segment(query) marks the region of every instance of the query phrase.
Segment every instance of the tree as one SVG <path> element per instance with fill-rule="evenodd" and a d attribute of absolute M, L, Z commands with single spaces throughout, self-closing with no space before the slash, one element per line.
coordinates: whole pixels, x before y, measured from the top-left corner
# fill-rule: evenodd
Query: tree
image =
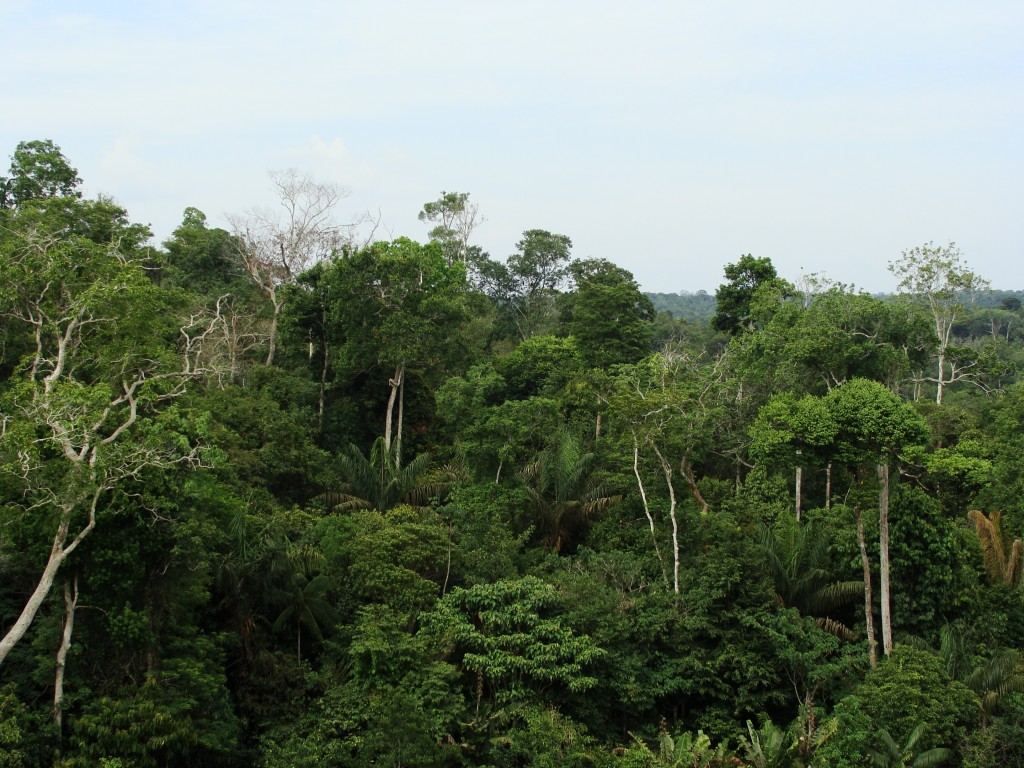
<path fill-rule="evenodd" d="M 576 286 L 575 291 L 562 297 L 562 324 L 576 340 L 583 360 L 588 367 L 603 368 L 614 365 L 636 363 L 650 353 L 653 330 L 654 309 L 649 299 L 644 295 L 630 272 L 602 259 L 575 261 L 570 267 Z"/>
<path fill-rule="evenodd" d="M 864 765 L 855 758 L 866 756 L 879 745 L 878 731 L 883 728 L 889 732 L 899 751 L 898 761 L 906 758 L 909 764 L 919 753 L 951 744 L 961 744 L 968 730 L 977 726 L 981 710 L 977 696 L 961 683 L 950 679 L 938 657 L 931 653 L 902 644 L 895 647 L 891 656 L 868 672 L 852 694 L 842 699 L 834 710 L 834 736 L 816 749 L 813 765 L 822 767 Z M 912 741 L 912 752 L 909 756 L 902 748 Z M 911 739 L 916 730 L 917 739 Z"/>
<path fill-rule="evenodd" d="M 898 287 L 904 297 L 925 307 L 932 320 L 937 359 L 935 375 L 923 378 L 936 384 L 936 403 L 941 404 L 946 386 L 970 377 L 976 364 L 976 359 L 953 354 L 953 328 L 965 310 L 964 302 L 971 303 L 977 294 L 988 287 L 987 281 L 968 269 L 956 244 L 952 242 L 945 246 L 936 246 L 931 242 L 902 252 L 901 258 L 889 263 L 889 269 L 899 281 Z"/>
<path fill-rule="evenodd" d="M 52 210 L 45 204 L 20 209 L 0 238 L 0 317 L 30 340 L 16 379 L 2 394 L 0 429 L 0 473 L 15 493 L 6 507 L 7 522 L 34 520 L 51 530 L 52 544 L 35 587 L 0 644 L 0 664 L 28 630 L 50 590 L 60 567 L 96 527 L 97 515 L 110 495 L 147 472 L 199 461 L 199 452 L 171 421 L 161 424 L 161 410 L 183 393 L 187 380 L 198 373 L 195 360 L 208 329 L 189 321 L 177 326 L 170 321 L 176 310 L 147 276 L 137 253 L 129 249 L 136 233 L 129 227 L 122 233 L 118 219 L 105 223 L 112 234 L 103 242 L 76 233 L 67 220 L 77 223 L 103 209 L 105 204 L 75 201 Z"/>
<path fill-rule="evenodd" d="M 333 584 L 324 574 L 296 573 L 285 587 L 276 588 L 272 599 L 282 608 L 272 626 L 276 632 L 289 624 L 296 626 L 296 648 L 297 660 L 302 661 L 302 630 L 304 626 L 317 641 L 323 640 L 323 626 L 329 626 L 338 619 L 332 605 L 323 596 Z"/>
<path fill-rule="evenodd" d="M 330 290 L 333 317 L 347 333 L 349 354 L 362 356 L 367 366 L 389 372 L 384 430 L 385 445 L 390 452 L 393 441 L 397 444 L 396 455 L 401 459 L 406 385 L 410 372 L 419 369 L 435 375 L 442 369 L 442 363 L 458 358 L 464 348 L 459 330 L 468 313 L 466 273 L 463 263 L 447 264 L 437 244 L 421 245 L 404 237 L 389 243 L 378 242 L 356 252 L 346 254 L 332 260 L 327 278 L 335 285 Z"/>
<path fill-rule="evenodd" d="M 879 483 L 880 591 L 883 649 L 887 656 L 892 652 L 892 633 L 890 587 L 889 532 L 890 464 L 908 445 L 922 442 L 927 432 L 923 419 L 894 393 L 879 383 L 864 379 L 854 379 L 830 392 L 825 399 L 838 429 L 836 445 L 838 459 L 856 466 L 875 465 Z"/>
<path fill-rule="evenodd" d="M 598 483 L 594 473 L 595 454 L 583 453 L 578 440 L 568 432 L 563 431 L 555 440 L 523 473 L 539 531 L 544 545 L 560 553 L 565 544 L 596 514 L 621 500 L 621 496 L 611 495 Z"/>
<path fill-rule="evenodd" d="M 11 159 L 10 178 L 0 177 L 0 210 L 19 207 L 30 201 L 58 197 L 81 198 L 81 193 L 78 189 L 82 182 L 76 170 L 71 166 L 59 147 L 50 139 L 19 142 Z"/>
<path fill-rule="evenodd" d="M 622 437 L 633 457 L 632 467 L 656 554 L 661 564 L 666 586 L 680 594 L 680 536 L 678 510 L 680 499 L 676 491 L 677 476 L 684 481 L 691 497 L 703 514 L 708 514 L 709 506 L 698 485 L 693 465 L 707 453 L 712 437 L 710 425 L 722 416 L 718 399 L 722 359 L 709 362 L 702 357 L 654 355 L 632 366 L 624 367 L 618 372 L 610 400 L 609 419 L 620 425 Z M 664 479 L 671 533 L 673 569 L 670 581 L 661 556 L 652 505 L 644 478 L 651 470 Z"/>
<path fill-rule="evenodd" d="M 434 201 L 425 203 L 418 217 L 421 222 L 437 224 L 428 233 L 431 242 L 438 242 L 449 265 L 455 262 L 466 262 L 469 249 L 469 239 L 481 220 L 478 218 L 479 206 L 469 201 L 469 193 L 442 192 L 441 197 Z"/>
<path fill-rule="evenodd" d="M 770 467 L 796 467 L 795 498 L 795 519 L 800 521 L 802 509 L 802 482 L 804 465 L 808 462 L 821 464 L 828 462 L 830 449 L 836 437 L 837 427 L 825 403 L 821 398 L 808 395 L 798 400 L 789 393 L 775 396 L 759 410 L 756 420 L 749 430 L 752 438 L 750 453 L 757 462 Z M 830 505 L 830 489 L 826 488 L 825 507 Z"/>
<path fill-rule="evenodd" d="M 301 273 L 351 240 L 351 225 L 343 228 L 333 220 L 334 209 L 347 192 L 334 184 L 317 182 L 293 169 L 269 173 L 269 177 L 283 213 L 265 209 L 253 209 L 243 216 L 235 215 L 227 217 L 239 244 L 238 253 L 244 267 L 258 287 L 270 301 L 272 309 L 266 364 L 273 365 L 276 348 L 278 320 L 286 298 L 280 287 L 292 284 Z"/>
<path fill-rule="evenodd" d="M 600 647 L 588 636 L 563 625 L 556 613 L 560 602 L 557 590 L 534 575 L 449 591 L 424 619 L 424 630 L 436 639 L 447 658 L 461 658 L 462 667 L 474 676 L 473 687 L 476 693 L 478 714 L 482 697 L 488 692 L 498 704 L 507 704 L 523 698 L 531 690 L 544 693 L 546 699 L 560 691 L 585 692 L 598 683 L 589 668 L 605 654 Z"/>
<path fill-rule="evenodd" d="M 729 282 L 720 285 L 715 295 L 716 303 L 716 311 L 711 322 L 713 328 L 735 335 L 748 328 L 750 324 L 752 302 L 755 294 L 760 287 L 778 280 L 778 275 L 770 259 L 766 257 L 756 258 L 749 254 L 741 257 L 737 263 L 725 265 L 725 277 Z"/>
<path fill-rule="evenodd" d="M 207 217 L 203 212 L 193 207 L 189 207 L 184 210 L 181 223 L 163 244 L 166 254 L 165 260 L 166 266 L 161 277 L 161 283 L 178 286 L 206 298 L 215 298 L 225 294 L 244 295 L 253 292 L 248 283 L 247 273 L 238 262 L 238 254 L 243 245 L 230 233 L 220 228 L 210 229 L 207 225 Z"/>
<path fill-rule="evenodd" d="M 538 229 L 526 230 L 516 246 L 517 252 L 509 256 L 505 264 L 489 260 L 478 263 L 479 280 L 484 290 L 496 304 L 504 322 L 513 327 L 521 340 L 551 333 L 555 330 L 557 319 L 556 296 L 571 280 L 569 268 L 572 243 L 570 237 Z"/>
<path fill-rule="evenodd" d="M 368 458 L 353 444 L 340 457 L 341 469 L 346 481 L 344 488 L 338 491 L 325 494 L 321 497 L 332 510 L 347 510 L 364 509 L 384 512 L 400 504 L 421 503 L 432 492 L 440 492 L 437 486 L 423 486 L 419 480 L 431 462 L 429 454 L 420 454 L 404 466 L 399 463 L 395 444 L 389 450 L 383 437 L 375 439 Z"/>
<path fill-rule="evenodd" d="M 852 640 L 855 636 L 849 628 L 827 614 L 854 600 L 863 589 L 863 583 L 856 581 L 835 582 L 826 570 L 829 541 L 823 530 L 813 521 L 804 524 L 787 516 L 780 518 L 773 528 L 761 522 L 757 536 L 759 545 L 767 557 L 768 566 L 774 581 L 777 601 L 782 608 L 796 608 L 801 614 L 813 617 L 819 627 L 845 640 Z"/>
<path fill-rule="evenodd" d="M 816 295 L 799 294 L 775 308 L 768 320 L 753 334 L 746 334 L 739 348 L 742 365 L 768 389 L 822 394 L 853 378 L 873 379 L 894 388 L 899 386 L 928 358 L 926 353 L 928 328 L 922 316 L 905 303 L 886 301 L 836 284 Z"/>

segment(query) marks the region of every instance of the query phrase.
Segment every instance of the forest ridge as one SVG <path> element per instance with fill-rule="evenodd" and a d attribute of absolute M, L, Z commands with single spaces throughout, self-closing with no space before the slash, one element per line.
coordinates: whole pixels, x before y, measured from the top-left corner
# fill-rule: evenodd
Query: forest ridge
<path fill-rule="evenodd" d="M 738 254 L 715 294 L 643 294 L 630 272 L 603 259 L 574 259 L 570 236 L 528 228 L 507 259 L 494 259 L 472 241 L 480 213 L 468 193 L 443 192 L 419 211 L 428 242 L 379 238 L 373 216 L 337 221 L 343 190 L 293 170 L 268 177 L 281 206 L 237 213 L 222 230 L 193 207 L 161 247 L 112 198 L 84 198 L 78 173 L 53 141 L 19 143 L 0 194 L 0 767 L 336 766 L 781 767 L 1024 766 L 1024 508 L 1020 469 L 1024 448 L 1024 310 L 1019 292 L 993 290 L 954 243 L 910 245 L 889 264 L 899 292 L 875 297 L 812 273 L 790 282 L 767 258 Z"/>

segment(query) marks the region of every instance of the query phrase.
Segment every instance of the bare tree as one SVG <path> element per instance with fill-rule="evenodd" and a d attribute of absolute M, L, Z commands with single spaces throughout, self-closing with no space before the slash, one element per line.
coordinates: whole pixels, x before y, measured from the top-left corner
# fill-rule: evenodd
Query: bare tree
<path fill-rule="evenodd" d="M 281 287 L 294 283 L 298 275 L 343 245 L 352 243 L 356 229 L 366 219 L 340 226 L 334 219 L 335 209 L 339 201 L 348 196 L 348 190 L 331 183 L 322 183 L 293 169 L 269 172 L 270 181 L 279 203 L 278 209 L 256 208 L 242 215 L 228 215 L 228 220 L 240 244 L 239 255 L 247 271 L 271 304 L 273 311 L 269 334 L 267 365 L 273 364 L 277 342 L 277 325 L 285 300 Z"/>

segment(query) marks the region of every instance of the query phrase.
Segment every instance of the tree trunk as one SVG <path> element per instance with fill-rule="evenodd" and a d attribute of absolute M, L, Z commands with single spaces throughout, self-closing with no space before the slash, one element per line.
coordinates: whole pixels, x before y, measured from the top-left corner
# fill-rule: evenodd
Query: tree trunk
<path fill-rule="evenodd" d="M 653 544 L 658 561 L 662 572 L 663 578 L 666 588 L 669 588 L 669 581 L 663 558 L 658 544 L 654 521 L 649 509 L 648 501 L 645 489 L 639 471 L 639 447 L 636 438 L 634 438 L 634 456 L 633 469 L 636 477 L 644 511 L 649 524 Z"/>
<path fill-rule="evenodd" d="M 684 457 L 681 461 L 681 473 L 687 483 L 693 497 L 701 508 L 702 514 L 708 514 L 709 508 L 707 503 L 700 491 L 693 474 L 692 467 L 688 460 Z"/>
<path fill-rule="evenodd" d="M 801 520 L 802 496 L 802 483 L 803 467 L 797 466 L 795 472 L 795 517 L 798 522 Z"/>
<path fill-rule="evenodd" d="M 401 466 L 402 440 L 403 434 L 404 412 L 405 372 L 403 363 L 403 370 L 399 386 L 398 407 L 398 412 L 395 447 L 395 464 L 396 468 Z"/>
<path fill-rule="evenodd" d="M 318 426 L 322 432 L 324 423 L 326 382 L 329 370 L 329 348 L 325 338 L 323 348 L 323 363 L 320 378 L 318 412 Z"/>
<path fill-rule="evenodd" d="M 384 435 L 385 439 L 385 447 L 390 453 L 393 436 L 393 417 L 394 407 L 400 385 L 403 377 L 404 369 L 404 361 L 396 367 L 395 373 L 393 378 L 389 379 L 390 392 L 387 406 Z"/>
<path fill-rule="evenodd" d="M 831 510 L 831 495 L 832 473 L 832 462 L 828 462 L 826 469 L 826 478 L 825 501 L 825 506 L 826 510 Z"/>
<path fill-rule="evenodd" d="M 875 638 L 873 619 L 873 606 L 871 580 L 871 568 L 866 546 L 863 522 L 860 505 L 856 504 L 855 510 L 857 537 L 861 558 L 864 581 L 866 631 L 868 642 L 870 666 L 874 668 L 877 664 L 877 644 Z"/>
<path fill-rule="evenodd" d="M 936 403 L 941 406 L 943 397 L 944 381 L 945 350 L 941 348 L 938 355 L 938 369 L 937 384 Z"/>
<path fill-rule="evenodd" d="M 77 504 L 69 503 L 62 510 L 61 521 L 56 532 L 50 554 L 36 587 L 26 603 L 21 614 L 0 642 L 0 666 L 12 649 L 23 637 L 31 625 L 36 614 L 48 595 L 61 564 L 76 549 L 79 544 L 95 527 L 97 506 L 103 487 L 93 492 L 90 504 L 87 523 L 68 546 L 64 546 L 69 533 L 71 515 Z"/>
<path fill-rule="evenodd" d="M 879 500 L 880 571 L 880 589 L 883 650 L 886 656 L 890 655 L 892 648 L 892 637 L 890 591 L 889 532 L 889 494 L 890 488 L 888 463 L 878 464 L 877 471 L 880 483 Z"/>
<path fill-rule="evenodd" d="M 679 580 L 680 560 L 678 530 L 678 524 L 676 513 L 677 501 L 672 480 L 672 470 L 670 465 L 655 445 L 651 444 L 662 466 L 665 477 L 670 499 L 669 515 L 672 525 L 673 563 L 673 589 L 677 595 L 680 591 Z"/>
<path fill-rule="evenodd" d="M 270 294 L 273 307 L 273 312 L 270 329 L 268 346 L 269 346 L 266 362 L 266 366 L 271 366 L 274 360 L 276 348 L 277 329 L 279 316 L 284 302 L 278 302 L 276 298 L 276 291 Z"/>
<path fill-rule="evenodd" d="M 76 575 L 71 584 L 64 582 L 65 622 L 61 641 L 56 655 L 53 712 L 58 744 L 62 742 L 62 724 L 65 670 L 67 657 L 71 644 L 78 597 L 78 584 Z"/>

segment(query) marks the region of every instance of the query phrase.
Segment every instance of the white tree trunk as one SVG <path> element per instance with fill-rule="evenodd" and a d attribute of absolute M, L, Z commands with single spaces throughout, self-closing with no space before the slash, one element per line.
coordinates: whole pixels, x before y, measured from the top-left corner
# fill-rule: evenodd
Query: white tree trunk
<path fill-rule="evenodd" d="M 891 654 L 892 647 L 892 636 L 890 590 L 889 533 L 889 468 L 887 463 L 878 464 L 877 471 L 880 483 L 879 500 L 880 569 L 880 591 L 883 651 L 887 657 Z"/>
<path fill-rule="evenodd" d="M 650 512 L 646 492 L 639 471 L 639 446 L 635 437 L 634 440 L 634 453 L 633 470 L 636 477 L 645 515 L 648 521 L 654 548 L 662 573 L 666 588 L 669 588 L 669 581 L 663 558 L 658 543 L 654 520 Z"/>
<path fill-rule="evenodd" d="M 801 520 L 802 500 L 802 482 L 803 468 L 798 466 L 795 471 L 795 517 L 798 522 Z"/>
<path fill-rule="evenodd" d="M 78 584 L 76 576 L 70 584 L 65 582 L 64 588 L 65 620 L 62 638 L 56 657 L 53 711 L 54 721 L 57 732 L 58 744 L 61 740 L 64 688 L 64 681 L 67 656 L 71 645 L 78 594 Z"/>
<path fill-rule="evenodd" d="M 0 664 L 2 664 L 11 650 L 24 636 L 31 625 L 38 611 L 47 597 L 62 563 L 95 526 L 95 512 L 100 490 L 94 494 L 91 504 L 88 523 L 76 536 L 69 546 L 64 547 L 69 534 L 70 518 L 75 505 L 69 505 L 64 508 L 61 521 L 56 532 L 50 554 L 36 587 L 26 603 L 21 614 L 0 642 Z"/>
<path fill-rule="evenodd" d="M 397 468 L 401 466 L 404 413 L 405 371 L 403 362 L 403 370 L 399 386 L 398 407 L 398 412 L 395 447 L 395 464 Z"/>
<path fill-rule="evenodd" d="M 669 515 L 672 525 L 673 567 L 673 590 L 678 595 L 680 591 L 679 577 L 680 565 L 680 552 L 679 547 L 678 524 L 676 513 L 677 503 L 672 476 L 672 471 L 671 467 L 656 445 L 651 444 L 661 464 L 665 477 L 670 499 Z"/>

